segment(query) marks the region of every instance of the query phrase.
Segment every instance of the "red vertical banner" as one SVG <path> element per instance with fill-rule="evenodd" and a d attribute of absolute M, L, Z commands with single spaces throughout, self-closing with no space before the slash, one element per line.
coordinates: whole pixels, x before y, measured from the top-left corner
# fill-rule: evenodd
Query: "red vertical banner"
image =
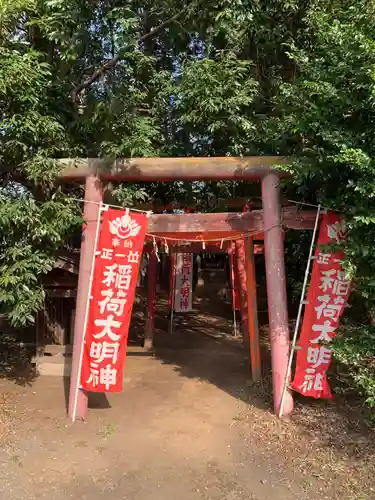
<path fill-rule="evenodd" d="M 350 292 L 350 282 L 341 264 L 344 257 L 343 252 L 338 250 L 333 252 L 320 247 L 337 244 L 346 238 L 346 229 L 345 224 L 336 213 L 328 213 L 322 218 L 313 264 L 311 281 L 307 296 L 307 300 L 297 354 L 295 375 L 291 387 L 296 391 L 306 396 L 317 398 L 332 398 L 331 391 L 325 374 L 331 361 L 331 351 L 329 344 L 335 336 L 338 325 Z"/>
<path fill-rule="evenodd" d="M 129 213 L 125 211 L 113 209 L 108 209 L 104 213 L 98 245 L 95 258 L 94 271 L 89 308 L 81 372 L 81 387 L 87 391 L 98 392 L 118 392 L 122 391 L 123 369 L 125 359 L 128 334 L 137 281 L 147 226 L 147 216 L 139 213 Z"/>
<path fill-rule="evenodd" d="M 175 312 L 187 312 L 192 311 L 192 296 L 193 274 L 193 255 L 190 253 L 177 253 L 175 256 L 175 285 L 173 306 Z"/>

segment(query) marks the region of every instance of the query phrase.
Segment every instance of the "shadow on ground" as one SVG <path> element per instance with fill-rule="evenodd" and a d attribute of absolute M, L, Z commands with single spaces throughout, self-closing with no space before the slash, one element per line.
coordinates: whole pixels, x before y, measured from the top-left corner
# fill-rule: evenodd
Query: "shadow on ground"
<path fill-rule="evenodd" d="M 295 395 L 296 408 L 290 420 L 280 423 L 272 413 L 272 391 L 270 363 L 266 324 L 262 329 L 263 380 L 256 385 L 251 382 L 249 359 L 241 339 L 233 336 L 233 318 L 230 305 L 226 304 L 221 300 L 203 299 L 195 302 L 193 314 L 175 315 L 173 333 L 169 334 L 169 317 L 166 297 L 158 297 L 154 356 L 158 360 L 171 366 L 181 377 L 206 381 L 247 404 L 249 409 L 248 415 L 240 418 L 248 418 L 250 426 L 256 424 L 264 430 L 267 426 L 277 429 L 276 439 L 285 434 L 285 445 L 290 447 L 290 453 L 293 454 L 293 440 L 301 436 L 314 448 L 319 448 L 347 460 L 369 461 L 375 458 L 375 432 L 367 423 L 368 412 L 360 399 L 346 398 L 338 396 L 331 401 L 315 401 Z M 32 360 L 35 353 L 32 348 L 22 344 L 13 337 L 3 334 L 0 338 L 0 376 L 12 380 L 17 384 L 25 386 L 32 384 L 37 376 Z M 135 306 L 130 330 L 129 345 L 140 346 L 143 340 L 145 303 L 141 301 Z M 89 398 L 89 408 L 105 409 L 111 407 L 105 394 L 92 394 Z M 62 381 L 65 390 L 66 404 L 69 398 L 69 378 Z M 129 352 L 129 356 L 149 356 L 149 352 Z M 297 435 L 291 433 L 292 426 Z"/>
<path fill-rule="evenodd" d="M 195 302 L 193 313 L 175 316 L 173 332 L 169 335 L 169 319 L 167 301 L 158 297 L 158 312 L 156 320 L 155 349 L 153 355 L 163 363 L 172 365 L 181 377 L 206 381 L 249 405 L 249 409 L 255 408 L 260 419 L 268 420 L 274 424 L 277 420 L 272 411 L 272 384 L 267 325 L 263 324 L 261 329 L 263 372 L 263 380 L 259 383 L 253 384 L 251 380 L 249 359 L 241 339 L 233 337 L 233 328 L 231 308 L 219 301 L 203 300 Z M 375 433 L 368 423 L 368 410 L 364 407 L 363 400 L 337 396 L 332 400 L 313 400 L 295 394 L 295 411 L 290 419 L 280 423 L 287 435 L 292 426 L 313 447 L 333 452 L 345 460 L 369 460 L 375 458 Z M 133 328 L 139 332 L 143 329 L 144 321 L 140 315 L 132 321 Z M 293 453 L 293 442 L 289 453 Z"/>

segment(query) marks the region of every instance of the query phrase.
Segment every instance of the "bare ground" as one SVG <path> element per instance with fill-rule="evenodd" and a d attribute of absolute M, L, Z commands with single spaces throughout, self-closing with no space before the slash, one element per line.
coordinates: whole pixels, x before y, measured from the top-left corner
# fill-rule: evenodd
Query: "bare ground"
<path fill-rule="evenodd" d="M 56 377 L 16 378 L 23 386 L 8 378 L 1 379 L 0 420 L 2 438 L 0 452 L 0 476 L 2 487 L 1 500 L 49 499 L 56 500 L 76 497 L 93 500 L 107 499 L 168 500 L 219 500 L 324 499 L 358 500 L 375 498 L 375 446 L 372 431 L 365 425 L 360 409 L 338 398 L 333 403 L 299 401 L 292 419 L 280 422 L 270 411 L 270 382 L 265 365 L 266 376 L 261 384 L 254 385 L 249 382 L 249 371 L 241 342 L 228 335 L 232 329 L 227 310 L 220 305 L 213 314 L 207 314 L 208 304 L 203 302 L 189 318 L 178 318 L 172 337 L 166 335 L 167 323 L 163 312 L 158 319 L 157 346 L 155 355 L 145 355 L 138 349 L 130 348 L 125 371 L 125 389 L 122 394 L 100 395 L 91 401 L 87 422 L 72 424 L 67 420 L 65 406 L 67 388 L 62 379 Z M 140 326 L 134 318 L 133 339 Z"/>

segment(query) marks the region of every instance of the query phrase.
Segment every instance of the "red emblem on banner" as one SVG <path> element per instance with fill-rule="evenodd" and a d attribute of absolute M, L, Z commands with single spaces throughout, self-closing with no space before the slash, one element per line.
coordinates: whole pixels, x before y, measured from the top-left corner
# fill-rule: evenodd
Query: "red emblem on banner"
<path fill-rule="evenodd" d="M 329 344 L 336 334 L 336 330 L 350 291 L 350 283 L 341 264 L 344 256 L 341 251 L 330 252 L 319 247 L 339 243 L 346 237 L 346 229 L 344 221 L 335 213 L 329 213 L 322 218 L 312 271 L 312 276 L 307 298 L 307 303 L 304 316 L 297 354 L 295 377 L 290 387 L 306 396 L 317 398 L 332 398 L 331 392 L 325 375 L 331 360 L 331 351 Z"/>
<path fill-rule="evenodd" d="M 81 374 L 81 387 L 87 391 L 98 392 L 118 392 L 122 390 L 123 368 L 125 359 L 128 333 L 137 280 L 147 226 L 147 216 L 139 213 L 134 214 L 114 209 L 108 209 L 104 213 L 94 267 L 94 275 L 91 292 L 88 321 L 86 331 Z"/>

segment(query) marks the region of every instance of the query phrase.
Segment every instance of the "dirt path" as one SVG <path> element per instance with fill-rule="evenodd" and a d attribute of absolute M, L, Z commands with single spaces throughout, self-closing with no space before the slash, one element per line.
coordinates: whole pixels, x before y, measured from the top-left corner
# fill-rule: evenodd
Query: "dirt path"
<path fill-rule="evenodd" d="M 144 356 L 139 351 L 130 353 L 127 361 L 124 393 L 94 400 L 86 423 L 78 422 L 73 425 L 67 420 L 64 405 L 66 391 L 62 379 L 55 377 L 39 377 L 30 387 L 20 387 L 7 380 L 1 382 L 0 391 L 7 396 L 7 404 L 2 413 L 12 425 L 0 450 L 0 478 L 2 486 L 1 500 L 17 500 L 77 498 L 95 500 L 170 500 L 293 500 L 336 498 L 343 500 L 373 499 L 375 495 L 370 489 L 373 482 L 373 452 L 369 451 L 361 428 L 350 428 L 348 419 L 331 407 L 316 406 L 307 411 L 298 409 L 292 422 L 279 422 L 269 410 L 269 389 L 266 382 L 253 388 L 247 381 L 247 371 L 241 346 L 238 342 L 227 342 L 194 332 L 202 320 L 198 315 L 189 327 L 179 324 L 168 349 L 165 336 L 159 334 L 159 346 L 155 356 Z M 333 431 L 324 435 L 321 426 L 328 417 Z"/>
<path fill-rule="evenodd" d="M 244 402 L 205 380 L 181 375 L 181 363 L 174 365 L 166 352 L 164 360 L 133 356 L 127 365 L 126 393 L 110 397 L 111 409 L 91 409 L 88 422 L 72 425 L 67 422 L 62 404 L 65 392 L 58 378 L 40 378 L 31 389 L 20 390 L 17 396 L 17 406 L 24 411 L 21 424 L 17 431 L 16 444 L 2 453 L 1 480 L 6 486 L 4 500 L 34 498 L 60 499 L 79 496 L 96 500 L 101 498 L 158 499 L 247 499 L 252 498 L 271 499 L 277 494 L 279 498 L 304 498 L 300 492 L 295 496 L 285 479 L 274 472 L 251 445 L 243 442 L 236 420 L 247 409 Z M 209 367 L 206 356 L 202 359 L 200 350 L 190 350 L 188 354 L 195 361 L 189 369 L 205 367 L 219 381 L 226 378 L 228 367 L 234 384 L 230 391 L 235 390 L 238 371 L 235 367 L 237 359 L 213 344 L 211 348 Z"/>

